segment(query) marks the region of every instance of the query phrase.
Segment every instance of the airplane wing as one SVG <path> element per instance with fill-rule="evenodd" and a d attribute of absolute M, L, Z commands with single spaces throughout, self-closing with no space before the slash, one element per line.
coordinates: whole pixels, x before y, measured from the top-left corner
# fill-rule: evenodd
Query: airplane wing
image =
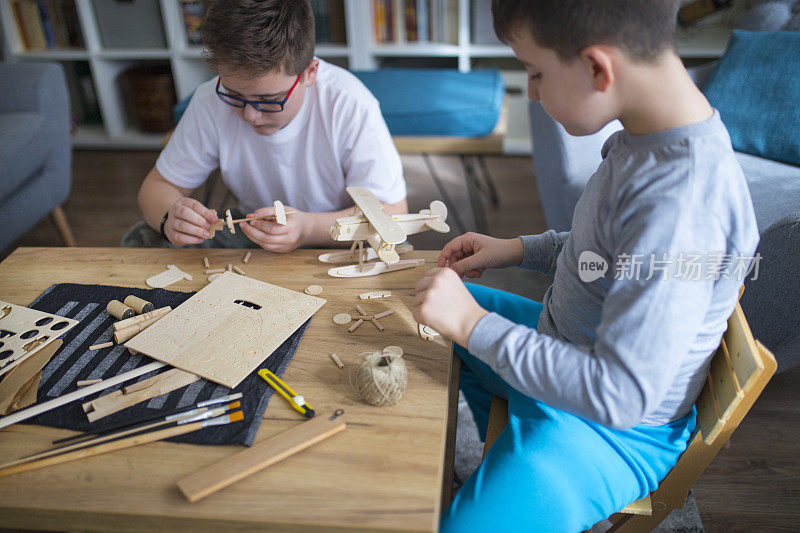
<path fill-rule="evenodd" d="M 367 188 L 359 187 L 347 187 L 347 191 L 363 214 L 384 242 L 388 244 L 398 244 L 404 242 L 406 238 L 406 234 L 392 217 L 382 211 L 382 205 Z"/>

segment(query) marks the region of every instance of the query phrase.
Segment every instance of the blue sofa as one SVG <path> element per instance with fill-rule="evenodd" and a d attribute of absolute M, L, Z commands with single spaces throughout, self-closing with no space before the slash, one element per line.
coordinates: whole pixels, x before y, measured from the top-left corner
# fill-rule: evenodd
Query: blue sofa
<path fill-rule="evenodd" d="M 7 248 L 46 215 L 50 214 L 65 244 L 74 244 L 71 232 L 60 206 L 68 197 L 71 185 L 70 107 L 67 86 L 62 65 L 46 63 L 0 63 L 0 158 L 3 171 L 0 180 L 0 219 L 2 226 L 0 233 L 0 252 Z"/>

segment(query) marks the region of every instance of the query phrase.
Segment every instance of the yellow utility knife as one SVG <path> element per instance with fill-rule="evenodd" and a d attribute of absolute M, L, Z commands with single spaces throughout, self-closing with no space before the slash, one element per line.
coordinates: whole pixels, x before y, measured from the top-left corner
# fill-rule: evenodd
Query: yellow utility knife
<path fill-rule="evenodd" d="M 280 395 L 286 399 L 295 410 L 311 419 L 315 414 L 313 408 L 304 400 L 303 396 L 298 394 L 294 391 L 272 372 L 267 368 L 258 370 L 258 375 L 270 384 Z"/>

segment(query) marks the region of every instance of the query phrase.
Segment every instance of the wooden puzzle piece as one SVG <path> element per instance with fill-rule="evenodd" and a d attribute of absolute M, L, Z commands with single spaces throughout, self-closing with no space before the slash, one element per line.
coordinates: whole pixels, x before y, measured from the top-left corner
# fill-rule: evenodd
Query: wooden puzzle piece
<path fill-rule="evenodd" d="M 229 208 L 226 211 L 226 223 L 229 230 L 232 234 L 235 234 L 235 227 L 233 221 L 232 215 Z"/>
<path fill-rule="evenodd" d="M 440 334 L 429 326 L 422 324 L 418 324 L 418 330 L 421 338 L 425 340 L 432 340 Z"/>
<path fill-rule="evenodd" d="M 325 263 L 349 263 L 355 260 L 358 260 L 357 251 L 355 250 L 348 251 L 325 253 L 318 256 L 319 261 Z M 363 261 L 369 261 L 379 258 L 376 252 L 372 247 L 368 247 L 363 250 Z M 413 251 L 413 245 L 395 245 L 394 251 L 401 255 Z"/>
<path fill-rule="evenodd" d="M 359 299 L 375 299 L 386 298 L 391 296 L 391 291 L 385 290 L 379 291 L 372 291 L 364 293 L 359 294 Z"/>
<path fill-rule="evenodd" d="M 162 288 L 176 282 L 184 279 L 188 280 L 192 280 L 192 276 L 188 273 L 184 272 L 174 265 L 168 264 L 166 270 L 158 274 L 147 279 L 146 282 L 148 286 L 156 288 Z"/>
<path fill-rule="evenodd" d="M 275 222 L 280 225 L 287 225 L 287 214 L 284 206 L 281 201 L 275 199 L 274 204 L 275 216 Z"/>
<path fill-rule="evenodd" d="M 364 270 L 359 270 L 359 265 L 350 265 L 328 269 L 328 274 L 333 277 L 359 277 L 372 276 L 394 271 L 406 269 L 424 265 L 425 259 L 412 259 L 410 260 L 401 260 L 391 266 L 383 262 L 368 263 L 364 265 Z"/>

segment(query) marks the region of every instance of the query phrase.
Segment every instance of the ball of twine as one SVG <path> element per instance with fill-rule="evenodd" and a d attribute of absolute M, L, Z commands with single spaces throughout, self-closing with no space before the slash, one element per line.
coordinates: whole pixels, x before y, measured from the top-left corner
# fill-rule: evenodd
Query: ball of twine
<path fill-rule="evenodd" d="M 402 356 L 395 353 L 378 352 L 362 352 L 363 359 L 356 369 L 354 378 L 350 375 L 351 385 L 359 397 L 368 403 L 376 406 L 393 405 L 402 398 L 407 382 L 407 368 Z"/>

